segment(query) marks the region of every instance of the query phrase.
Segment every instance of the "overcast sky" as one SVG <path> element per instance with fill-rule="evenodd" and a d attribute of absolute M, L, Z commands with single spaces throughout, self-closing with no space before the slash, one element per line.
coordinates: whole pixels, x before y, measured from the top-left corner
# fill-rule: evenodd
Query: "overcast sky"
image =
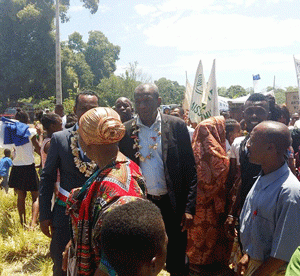
<path fill-rule="evenodd" d="M 185 85 L 185 72 L 187 71 L 189 81 L 193 84 L 198 62 L 202 60 L 206 79 L 208 79 L 213 60 L 216 59 L 217 86 L 241 85 L 245 88 L 253 86 L 252 74 L 260 74 L 261 78 L 259 86 L 260 89 L 273 85 L 274 76 L 276 76 L 276 86 L 281 87 L 293 86 L 297 85 L 293 54 L 300 59 L 300 0 L 162 0 L 125 0 L 101 0 L 98 12 L 92 15 L 82 7 L 82 3 L 78 0 L 71 0 L 71 6 L 69 11 L 70 21 L 61 25 L 61 40 L 67 40 L 68 36 L 75 31 L 81 33 L 87 42 L 89 30 L 100 30 L 107 36 L 110 42 L 121 47 L 120 57 L 116 74 L 122 73 L 129 63 L 137 61 L 140 69 L 154 80 L 164 77 Z"/>

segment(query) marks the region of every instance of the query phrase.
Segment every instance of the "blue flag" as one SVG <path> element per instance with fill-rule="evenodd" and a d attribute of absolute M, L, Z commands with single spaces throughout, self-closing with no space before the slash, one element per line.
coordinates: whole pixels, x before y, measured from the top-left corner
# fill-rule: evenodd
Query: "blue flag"
<path fill-rule="evenodd" d="M 260 79 L 260 75 L 258 73 L 257 75 L 253 75 L 253 80 L 259 80 Z"/>

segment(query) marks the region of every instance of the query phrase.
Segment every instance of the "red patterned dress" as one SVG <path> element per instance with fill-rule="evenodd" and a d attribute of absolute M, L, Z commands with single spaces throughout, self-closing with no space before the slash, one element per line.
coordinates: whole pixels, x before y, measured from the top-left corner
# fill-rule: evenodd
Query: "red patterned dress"
<path fill-rule="evenodd" d="M 67 212 L 70 214 L 72 226 L 72 236 L 73 246 L 75 247 L 77 275 L 93 275 L 100 264 L 101 258 L 100 232 L 102 223 L 102 213 L 112 204 L 122 196 L 126 196 L 143 197 L 143 190 L 145 186 L 145 182 L 138 165 L 126 157 L 122 156 L 102 170 L 98 170 L 90 177 L 82 188 L 73 189 L 67 201 Z"/>
<path fill-rule="evenodd" d="M 192 265 L 205 265 L 217 263 L 221 263 L 226 264 L 230 255 L 230 245 L 228 240 L 225 236 L 224 229 L 224 224 L 227 214 L 225 214 L 226 200 L 226 182 L 229 170 L 229 159 L 226 153 L 225 138 L 225 118 L 220 116 L 218 117 L 213 117 L 202 122 L 196 127 L 194 134 L 192 143 L 196 164 L 198 184 L 197 189 L 197 196 L 196 211 L 191 229 L 188 232 L 188 239 L 187 254 Z"/>

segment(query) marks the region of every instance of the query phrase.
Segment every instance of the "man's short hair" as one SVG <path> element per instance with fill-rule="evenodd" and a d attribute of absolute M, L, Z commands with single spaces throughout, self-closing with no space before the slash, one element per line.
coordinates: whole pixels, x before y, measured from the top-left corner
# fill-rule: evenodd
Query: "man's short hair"
<path fill-rule="evenodd" d="M 95 96 L 97 98 L 97 102 L 99 101 L 99 97 L 98 96 L 95 92 L 88 90 L 84 91 L 83 91 L 79 93 L 78 93 L 75 99 L 75 107 L 76 109 L 79 100 L 79 96 L 82 95 Z"/>
<path fill-rule="evenodd" d="M 254 93 L 253 95 L 252 93 L 246 101 L 247 102 L 249 101 L 254 102 L 263 101 L 267 101 L 268 103 L 268 100 L 266 96 L 260 93 Z"/>
<path fill-rule="evenodd" d="M 178 109 L 181 116 L 182 118 L 184 116 L 184 112 L 185 113 L 183 108 L 179 106 L 175 107 L 172 109 L 172 111 L 176 109 Z"/>
<path fill-rule="evenodd" d="M 64 109 L 64 108 L 63 104 L 56 104 L 55 107 L 55 109 Z"/>
<path fill-rule="evenodd" d="M 138 200 L 131 202 L 125 204 L 117 207 L 108 213 L 104 219 L 101 229 L 101 247 L 109 263 L 119 275 L 136 275 L 143 265 L 150 262 L 162 249 L 163 242 L 166 237 L 162 216 L 158 207 L 151 202 L 147 200 L 138 199 Z"/>
<path fill-rule="evenodd" d="M 29 121 L 29 115 L 26 111 L 19 108 L 17 108 L 17 111 L 15 115 L 15 119 L 25 124 L 27 124 Z"/>
<path fill-rule="evenodd" d="M 229 140 L 229 134 L 234 131 L 236 127 L 240 125 L 235 119 L 227 119 L 226 118 L 225 123 L 226 139 Z"/>
<path fill-rule="evenodd" d="M 42 122 L 43 127 L 45 130 L 49 130 L 50 126 L 53 124 L 55 124 L 60 117 L 58 114 L 54 113 L 46 113 L 48 114 L 44 114 L 41 119 L 41 124 Z"/>
<path fill-rule="evenodd" d="M 4 149 L 4 153 L 5 157 L 10 157 L 11 153 L 11 150 L 9 149 Z"/>

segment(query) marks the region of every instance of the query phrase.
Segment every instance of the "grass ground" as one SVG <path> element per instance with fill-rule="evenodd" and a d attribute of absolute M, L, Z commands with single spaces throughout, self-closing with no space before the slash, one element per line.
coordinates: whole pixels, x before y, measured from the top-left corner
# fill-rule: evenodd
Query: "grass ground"
<path fill-rule="evenodd" d="M 39 229 L 31 230 L 22 227 L 19 222 L 19 218 L 16 205 L 17 199 L 12 189 L 9 189 L 9 193 L 7 195 L 4 190 L 0 190 L 0 269 L 1 275 L 51 275 L 51 271 L 52 263 L 49 254 L 49 247 L 50 239 L 45 236 Z M 31 209 L 31 197 L 29 193 L 26 200 L 26 213 L 27 221 L 30 221 Z"/>
<path fill-rule="evenodd" d="M 17 197 L 14 193 L 13 189 L 9 189 L 8 195 L 2 188 L 0 191 L 0 276 L 10 276 L 14 275 L 19 276 L 31 275 L 32 276 L 47 276 L 52 275 L 52 261 L 49 254 L 50 239 L 41 232 L 39 227 L 33 230 L 21 226 L 19 222 L 19 218 L 17 210 Z M 26 199 L 26 221 L 30 223 L 31 215 L 31 196 L 29 192 Z M 166 271 L 163 271 L 158 275 L 163 276 L 169 275 Z M 0 159 L 3 155 L 3 150 L 0 149 Z M 36 156 L 36 163 L 37 165 L 40 159 Z"/>

